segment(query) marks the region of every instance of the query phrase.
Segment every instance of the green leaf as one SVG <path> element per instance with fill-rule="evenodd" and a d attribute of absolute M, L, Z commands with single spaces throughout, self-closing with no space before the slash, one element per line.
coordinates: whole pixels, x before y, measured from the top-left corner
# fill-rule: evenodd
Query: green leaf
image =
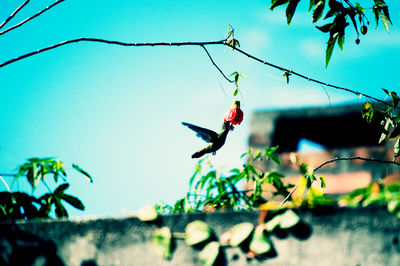
<path fill-rule="evenodd" d="M 306 181 L 306 185 L 307 189 L 310 189 L 312 185 L 312 182 L 316 180 L 315 176 L 312 174 L 307 174 L 305 175 Z"/>
<path fill-rule="evenodd" d="M 334 47 L 335 44 L 338 37 L 338 34 L 337 34 L 330 35 L 330 38 L 327 44 L 326 55 L 326 67 L 327 67 L 331 58 Z"/>
<path fill-rule="evenodd" d="M 373 10 L 374 15 L 376 23 L 377 27 L 378 26 L 379 16 L 379 11 L 377 6 L 375 5 L 374 5 L 372 10 Z"/>
<path fill-rule="evenodd" d="M 291 228 L 296 225 L 300 222 L 300 217 L 293 211 L 289 209 L 282 214 L 281 213 L 280 218 L 279 225 L 281 229 L 287 229 Z"/>
<path fill-rule="evenodd" d="M 155 207 L 153 206 L 143 206 L 139 211 L 137 215 L 138 219 L 142 221 L 153 221 L 157 219 L 158 217 L 158 213 Z"/>
<path fill-rule="evenodd" d="M 375 1 L 375 5 L 373 7 L 373 11 L 377 25 L 378 25 L 378 16 L 380 17 L 387 31 L 388 32 L 389 32 L 388 23 L 392 24 L 390 18 L 387 4 L 382 0 L 373 0 Z"/>
<path fill-rule="evenodd" d="M 62 204 L 60 200 L 61 199 L 54 195 L 53 196 L 53 197 L 55 205 L 55 213 L 57 218 L 69 217 L 68 216 L 68 214 L 65 208 Z"/>
<path fill-rule="evenodd" d="M 314 23 L 318 21 L 321 17 L 322 16 L 325 5 L 325 0 L 321 0 L 319 1 L 318 1 L 314 8 L 312 18 L 312 22 Z"/>
<path fill-rule="evenodd" d="M 311 9 L 314 7 L 315 3 L 316 5 L 315 0 L 310 0 L 308 12 L 312 10 Z"/>
<path fill-rule="evenodd" d="M 35 189 L 38 184 L 40 180 L 41 174 L 40 176 L 39 170 L 36 163 L 31 163 L 31 164 L 27 173 L 27 179 L 30 184 L 32 187 L 32 189 Z"/>
<path fill-rule="evenodd" d="M 372 205 L 380 206 L 384 205 L 384 196 L 381 194 L 375 193 L 373 194 L 372 194 L 368 197 L 362 202 L 362 207 L 366 207 Z"/>
<path fill-rule="evenodd" d="M 316 28 L 325 33 L 329 32 L 333 24 L 334 23 L 329 23 L 322 26 L 316 26 Z"/>
<path fill-rule="evenodd" d="M 384 124 L 384 128 L 382 129 L 382 133 L 380 139 L 379 138 L 379 143 L 383 142 L 386 138 L 389 131 L 389 128 L 391 124 L 391 119 L 389 117 L 385 117 Z"/>
<path fill-rule="evenodd" d="M 265 254 L 271 250 L 271 243 L 268 237 L 265 235 L 263 226 L 257 226 L 254 233 L 253 237 L 250 243 L 249 249 L 255 253 L 257 255 Z"/>
<path fill-rule="evenodd" d="M 338 44 L 341 50 L 343 51 L 343 47 L 345 38 L 345 34 L 344 33 L 340 33 L 339 36 L 338 40 Z"/>
<path fill-rule="evenodd" d="M 252 223 L 248 222 L 246 222 L 238 224 L 231 228 L 231 238 L 229 242 L 230 245 L 234 247 L 236 247 L 238 246 L 249 237 L 252 232 L 254 228 L 254 226 Z"/>
<path fill-rule="evenodd" d="M 237 96 L 238 92 L 238 87 L 236 87 L 234 92 L 233 95 L 233 96 Z"/>
<path fill-rule="evenodd" d="M 396 199 L 390 200 L 387 205 L 387 207 L 388 211 L 393 213 L 394 212 L 398 211 L 400 207 L 400 202 L 398 198 Z"/>
<path fill-rule="evenodd" d="M 291 21 L 296 9 L 298 4 L 300 0 L 290 0 L 286 10 L 287 24 L 290 25 Z"/>
<path fill-rule="evenodd" d="M 286 4 L 286 3 L 290 1 L 288 0 L 271 0 L 270 10 L 273 10 L 275 7 Z"/>
<path fill-rule="evenodd" d="M 277 164 L 282 165 L 282 163 L 280 159 L 277 155 L 273 154 L 271 154 L 270 157 L 271 159 L 277 163 Z"/>
<path fill-rule="evenodd" d="M 215 263 L 220 251 L 220 245 L 218 242 L 214 241 L 208 243 L 201 251 L 199 254 L 200 262 L 201 260 L 202 265 L 207 266 L 211 266 Z"/>
<path fill-rule="evenodd" d="M 185 243 L 191 246 L 196 245 L 207 240 L 211 237 L 211 230 L 208 225 L 204 222 L 199 220 L 197 220 L 188 224 L 185 229 Z"/>
<path fill-rule="evenodd" d="M 79 172 L 87 177 L 92 184 L 93 180 L 89 173 L 84 170 L 77 165 L 76 164 L 72 164 L 72 167 Z"/>
<path fill-rule="evenodd" d="M 164 226 L 164 227 L 159 228 L 155 229 L 154 234 L 153 232 L 152 241 L 153 247 L 157 255 L 165 259 L 171 259 L 172 256 L 171 251 L 172 236 L 171 231 L 169 227 Z"/>
<path fill-rule="evenodd" d="M 326 185 L 326 181 L 324 176 L 320 176 L 321 188 L 323 191 L 325 189 Z"/>
<path fill-rule="evenodd" d="M 286 83 L 289 84 L 289 76 L 292 74 L 290 72 L 286 71 L 283 73 L 283 75 L 285 78 Z"/>
<path fill-rule="evenodd" d="M 59 186 L 54 190 L 54 194 L 58 195 L 56 196 L 62 196 L 60 195 L 64 194 L 65 190 L 69 188 L 69 184 L 67 183 L 63 183 L 65 184 L 62 184 Z"/>
<path fill-rule="evenodd" d="M 81 201 L 77 198 L 71 195 L 67 194 L 63 194 L 59 197 L 64 200 L 71 205 L 77 209 L 82 210 L 86 209 L 85 208 L 85 207 Z"/>

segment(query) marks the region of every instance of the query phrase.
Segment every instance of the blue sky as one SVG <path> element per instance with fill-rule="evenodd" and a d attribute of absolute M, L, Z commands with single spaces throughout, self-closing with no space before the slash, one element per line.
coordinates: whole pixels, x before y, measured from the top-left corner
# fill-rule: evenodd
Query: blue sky
<path fill-rule="evenodd" d="M 85 213 L 68 208 L 72 216 L 120 216 L 129 211 L 135 211 L 142 206 L 160 201 L 171 203 L 185 194 L 196 163 L 189 155 L 205 144 L 180 123 L 185 121 L 219 131 L 223 116 L 233 99 L 231 95 L 235 87 L 225 81 L 200 47 L 124 47 L 92 43 L 80 43 L 58 48 L 17 62 L 0 69 L 0 173 L 13 173 L 17 165 L 34 156 L 53 156 L 69 164 L 76 163 L 92 174 L 95 182 L 91 184 L 70 169 L 68 180 L 71 184 L 70 193 L 81 198 L 87 207 Z M 386 1 L 390 8 L 393 25 L 387 34 L 381 23 L 376 30 L 373 15 L 368 12 L 370 23 L 368 35 L 361 37 L 361 45 L 355 45 L 355 33 L 348 27 L 343 54 L 336 46 L 329 67 L 325 69 L 324 52 L 328 36 L 315 29 L 307 12 L 308 1 L 301 2 L 289 28 L 286 23 L 283 7 L 270 12 L 269 1 L 118 1 L 89 0 L 83 1 L 67 0 L 20 28 L 0 36 L 0 62 L 5 61 L 18 56 L 65 40 L 83 37 L 91 37 L 130 42 L 147 42 L 206 41 L 223 39 L 229 24 L 233 26 L 242 49 L 262 59 L 317 79 L 372 95 L 379 98 L 385 98 L 381 88 L 398 91 L 398 61 L 400 57 L 400 4 L 396 1 Z M 208 50 L 222 70 L 227 74 L 237 71 L 246 75 L 240 82 L 242 108 L 245 120 L 229 136 L 226 144 L 211 160 L 220 169 L 239 167 L 243 163 L 239 157 L 247 148 L 247 140 L 252 112 L 257 110 L 314 106 L 326 106 L 366 100 L 344 92 L 326 88 L 329 98 L 321 86 L 293 77 L 287 86 L 280 71 L 264 66 L 226 47 L 210 46 Z M 7 25 L 18 22 L 42 9 L 54 1 L 34 0 Z M 0 21 L 4 20 L 23 1 L 5 0 L 0 5 Z M 372 1 L 359 1 L 367 7 Z"/>

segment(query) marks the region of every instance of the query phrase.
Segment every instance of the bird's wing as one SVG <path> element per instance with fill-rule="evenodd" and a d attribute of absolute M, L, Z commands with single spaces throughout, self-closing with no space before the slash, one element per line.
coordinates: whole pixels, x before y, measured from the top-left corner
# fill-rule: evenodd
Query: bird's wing
<path fill-rule="evenodd" d="M 214 142 L 218 137 L 218 134 L 215 132 L 211 130 L 204 128 L 191 124 L 183 122 L 182 121 L 182 125 L 186 126 L 190 129 L 196 132 L 196 136 L 199 137 L 208 143 L 210 142 Z"/>

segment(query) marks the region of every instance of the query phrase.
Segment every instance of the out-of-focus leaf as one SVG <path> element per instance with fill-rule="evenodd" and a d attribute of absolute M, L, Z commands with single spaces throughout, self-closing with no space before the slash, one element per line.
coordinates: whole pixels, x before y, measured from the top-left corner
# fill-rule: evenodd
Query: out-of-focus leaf
<path fill-rule="evenodd" d="M 210 266 L 215 265 L 216 260 L 218 257 L 220 250 L 220 245 L 218 242 L 214 241 L 208 243 L 201 251 L 199 254 L 200 262 L 201 260 L 202 265 L 206 266 Z"/>
<path fill-rule="evenodd" d="M 237 96 L 238 92 L 238 87 L 236 87 L 234 92 L 233 95 L 233 96 Z"/>
<path fill-rule="evenodd" d="M 152 243 L 156 254 L 165 259 L 171 259 L 172 253 L 171 255 L 171 250 L 172 236 L 171 231 L 169 227 L 163 226 L 165 227 L 155 229 L 155 230 L 152 237 Z"/>
<path fill-rule="evenodd" d="M 55 205 L 55 213 L 57 218 L 69 217 L 68 216 L 68 214 L 65 208 L 62 204 L 59 197 L 53 196 Z"/>
<path fill-rule="evenodd" d="M 92 184 L 93 180 L 93 179 L 90 174 L 81 168 L 77 165 L 76 164 L 72 164 L 72 167 L 79 172 L 87 177 Z"/>
<path fill-rule="evenodd" d="M 65 184 L 62 184 L 59 186 L 54 190 L 54 194 L 58 195 L 56 196 L 62 196 L 60 195 L 64 194 L 65 190 L 66 190 L 69 188 L 69 184 L 67 183 L 63 183 Z"/>
<path fill-rule="evenodd" d="M 271 250 L 271 243 L 269 239 L 265 234 L 263 225 L 258 225 L 255 229 L 253 237 L 250 243 L 249 249 L 255 253 L 257 255 L 265 254 Z"/>
<path fill-rule="evenodd" d="M 387 205 L 387 208 L 389 212 L 394 212 L 400 209 L 400 202 L 398 198 L 396 199 L 390 200 Z"/>
<path fill-rule="evenodd" d="M 324 176 L 320 176 L 321 188 L 323 191 L 326 187 L 326 181 Z"/>
<path fill-rule="evenodd" d="M 186 244 L 191 245 L 189 246 L 196 245 L 209 239 L 211 235 L 211 230 L 209 226 L 204 222 L 199 220 L 197 220 L 188 224 L 185 229 L 185 240 Z"/>
<path fill-rule="evenodd" d="M 85 207 L 81 201 L 77 198 L 71 195 L 63 193 L 60 197 L 61 198 L 74 207 L 80 210 L 84 210 L 85 208 Z"/>
<path fill-rule="evenodd" d="M 300 217 L 293 211 L 289 209 L 284 212 L 284 213 L 280 215 L 280 218 L 279 225 L 281 229 L 287 229 L 291 228 L 296 225 L 300 222 Z"/>
<path fill-rule="evenodd" d="M 139 211 L 137 215 L 138 219 L 142 221 L 153 221 L 157 219 L 158 217 L 158 213 L 155 207 L 153 206 L 143 206 Z"/>
<path fill-rule="evenodd" d="M 247 239 L 253 230 L 254 229 L 254 225 L 248 222 L 246 222 L 238 224 L 231 228 L 231 232 L 232 234 L 229 243 L 231 246 L 236 247 L 240 245 L 243 241 Z"/>
<path fill-rule="evenodd" d="M 274 217 L 265 224 L 265 227 L 268 232 L 272 232 L 279 224 L 281 219 L 281 217 L 282 216 L 278 215 Z"/>

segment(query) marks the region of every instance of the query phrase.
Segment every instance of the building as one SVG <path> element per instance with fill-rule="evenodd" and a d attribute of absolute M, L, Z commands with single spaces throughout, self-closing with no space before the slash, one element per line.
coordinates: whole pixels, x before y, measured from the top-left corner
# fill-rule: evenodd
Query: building
<path fill-rule="evenodd" d="M 257 167 L 265 171 L 274 169 L 286 176 L 285 181 L 292 183 L 296 183 L 299 176 L 299 163 L 305 163 L 314 169 L 325 162 L 338 158 L 360 157 L 365 158 L 371 158 L 388 161 L 393 161 L 393 143 L 379 144 L 380 132 L 382 117 L 375 116 L 371 123 L 362 118 L 362 106 L 357 104 L 324 108 L 307 108 L 272 111 L 261 111 L 253 113 L 251 120 L 249 143 L 250 148 L 263 150 L 266 145 L 271 147 L 279 145 L 278 154 L 282 162 L 282 167 L 270 160 L 258 162 Z M 400 177 L 398 165 L 379 163 L 355 159 L 351 160 L 334 161 L 323 166 L 317 174 L 325 177 L 327 184 L 325 193 L 332 194 L 342 194 L 367 185 L 373 180 L 383 179 L 388 180 L 396 180 Z"/>

